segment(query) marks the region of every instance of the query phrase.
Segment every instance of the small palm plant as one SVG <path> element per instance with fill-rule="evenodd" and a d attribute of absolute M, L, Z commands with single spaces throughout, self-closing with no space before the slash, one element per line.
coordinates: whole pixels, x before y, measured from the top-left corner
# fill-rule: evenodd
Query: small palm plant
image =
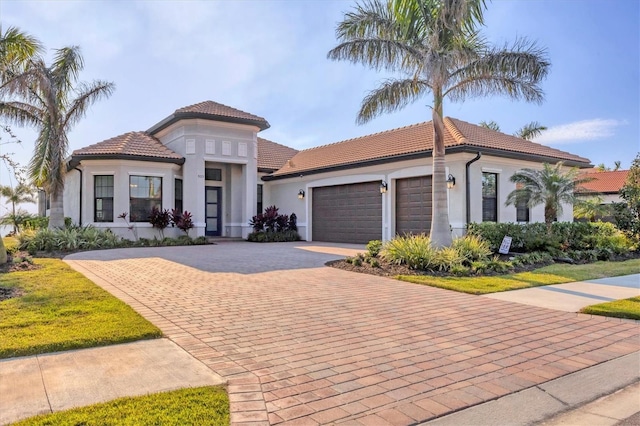
<path fill-rule="evenodd" d="M 515 173 L 509 180 L 517 184 L 517 188 L 508 195 L 505 205 L 515 205 L 520 202 L 526 201 L 527 207 L 531 208 L 538 205 L 543 204 L 545 208 L 544 213 L 546 225 L 549 233 L 551 232 L 551 225 L 563 211 L 563 204 L 573 205 L 577 199 L 574 191 L 583 184 L 594 179 L 587 177 L 579 178 L 579 169 L 573 168 L 563 172 L 564 163 L 560 162 L 554 166 L 545 163 L 542 170 L 530 169 L 526 168 Z"/>

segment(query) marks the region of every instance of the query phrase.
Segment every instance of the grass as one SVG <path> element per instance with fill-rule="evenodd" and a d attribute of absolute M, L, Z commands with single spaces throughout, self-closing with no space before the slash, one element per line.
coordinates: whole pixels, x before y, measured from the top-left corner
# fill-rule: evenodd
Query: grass
<path fill-rule="evenodd" d="M 0 302 L 0 358 L 4 358 L 107 345 L 145 339 L 160 337 L 162 332 L 127 305 L 99 287 L 58 259 L 35 259 L 34 262 L 42 267 L 36 270 L 13 272 L 0 274 L 0 286 L 17 288 L 23 292 L 21 296 Z"/>
<path fill-rule="evenodd" d="M 223 387 L 201 387 L 199 388 L 190 388 L 138 397 L 121 398 L 108 402 L 51 414 L 37 416 L 14 424 L 14 426 L 58 425 L 62 426 L 83 425 L 166 425 L 213 425 L 218 426 L 229 425 L 229 399 Z"/>
<path fill-rule="evenodd" d="M 444 277 L 403 275 L 396 278 L 404 281 L 473 294 L 484 294 L 539 286 L 556 284 L 638 273 L 640 269 L 640 259 L 633 259 L 621 262 L 611 262 L 601 261 L 589 264 L 579 265 L 556 264 L 537 269 L 533 271 L 497 276 L 463 277 Z"/>
<path fill-rule="evenodd" d="M 640 297 L 634 297 L 632 298 L 619 300 L 588 306 L 582 309 L 580 312 L 589 314 L 628 319 L 640 320 Z"/>

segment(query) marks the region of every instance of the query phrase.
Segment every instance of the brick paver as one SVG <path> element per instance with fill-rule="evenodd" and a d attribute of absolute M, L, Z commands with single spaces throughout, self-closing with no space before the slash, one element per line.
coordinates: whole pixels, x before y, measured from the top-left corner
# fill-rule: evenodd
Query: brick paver
<path fill-rule="evenodd" d="M 564 375 L 640 350 L 640 330 L 639 323 L 550 310 L 485 298 L 324 267 L 324 262 L 337 256 L 295 248 L 309 246 L 313 243 L 255 244 L 239 242 L 200 247 L 129 249 L 81 253 L 67 257 L 68 262 L 161 328 L 164 334 L 229 381 L 232 423 L 237 424 L 316 424 L 339 423 L 358 425 L 413 424 L 528 388 Z"/>

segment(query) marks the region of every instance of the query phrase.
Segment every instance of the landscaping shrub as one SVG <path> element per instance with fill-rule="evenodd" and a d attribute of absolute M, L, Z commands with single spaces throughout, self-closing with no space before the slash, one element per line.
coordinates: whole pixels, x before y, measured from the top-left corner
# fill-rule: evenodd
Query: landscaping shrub
<path fill-rule="evenodd" d="M 65 252 L 79 250 L 103 249 L 136 246 L 162 246 L 185 245 L 199 245 L 207 243 L 205 237 L 200 237 L 193 239 L 185 235 L 177 238 L 151 239 L 145 239 L 141 238 L 135 242 L 120 238 L 109 229 L 104 230 L 90 226 L 81 227 L 73 226 L 66 229 L 58 230 L 51 230 L 44 228 L 37 231 L 24 231 L 18 237 L 18 249 L 34 254 L 39 251 L 50 252 L 60 251 Z"/>
<path fill-rule="evenodd" d="M 161 238 L 164 238 L 164 230 L 168 227 L 171 222 L 171 215 L 167 209 L 161 209 L 154 206 L 149 217 L 149 221 L 153 227 L 153 228 L 158 229 Z"/>
<path fill-rule="evenodd" d="M 552 234 L 548 233 L 544 223 L 533 223 L 525 224 L 484 222 L 468 224 L 468 235 L 479 236 L 488 243 L 492 251 L 497 251 L 502 241 L 503 237 L 507 235 L 512 237 L 511 251 L 528 253 L 542 251 L 558 255 L 567 250 L 585 250 L 607 248 L 617 255 L 626 253 L 633 248 L 632 242 L 611 223 L 601 222 L 558 222 L 552 224 Z"/>
<path fill-rule="evenodd" d="M 175 226 L 184 232 L 188 237 L 189 230 L 193 228 L 194 226 L 192 219 L 192 215 L 189 211 L 180 212 L 179 210 L 173 209 L 171 212 L 171 225 Z"/>
<path fill-rule="evenodd" d="M 466 258 L 454 247 L 446 247 L 440 249 L 436 251 L 435 260 L 435 269 L 442 271 L 449 271 L 452 267 L 457 266 L 461 266 Z"/>
<path fill-rule="evenodd" d="M 492 253 L 489 243 L 480 237 L 475 235 L 464 235 L 466 236 L 454 240 L 451 247 L 458 251 L 458 252 L 465 260 L 467 266 L 473 261 L 485 259 L 489 257 Z"/>
<path fill-rule="evenodd" d="M 299 241 L 300 237 L 297 231 L 297 217 L 293 213 L 291 216 L 279 214 L 277 206 L 271 206 L 266 208 L 264 212 L 254 216 L 251 220 L 250 223 L 254 231 L 248 235 L 247 240 L 251 242 L 280 242 Z"/>
<path fill-rule="evenodd" d="M 380 254 L 381 257 L 390 262 L 398 264 L 405 264 L 412 269 L 426 270 L 436 266 L 436 251 L 431 245 L 429 237 L 424 234 L 412 235 L 398 236 L 384 244 Z"/>
<path fill-rule="evenodd" d="M 300 237 L 297 231 L 289 230 L 274 232 L 276 231 L 259 231 L 250 233 L 247 238 L 247 241 L 254 242 L 284 242 L 299 241 Z"/>
<path fill-rule="evenodd" d="M 372 240 L 367 243 L 366 249 L 367 247 L 367 252 L 369 256 L 374 258 L 378 256 L 381 250 L 383 245 L 381 240 Z"/>

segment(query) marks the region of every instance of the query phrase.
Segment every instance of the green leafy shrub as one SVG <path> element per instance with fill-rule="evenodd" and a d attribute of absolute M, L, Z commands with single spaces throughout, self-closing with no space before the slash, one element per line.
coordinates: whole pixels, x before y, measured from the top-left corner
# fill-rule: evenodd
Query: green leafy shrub
<path fill-rule="evenodd" d="M 452 247 L 446 247 L 440 249 L 436 251 L 435 258 L 435 269 L 442 271 L 446 271 L 450 270 L 454 266 L 458 266 L 462 265 L 465 258 L 456 248 Z"/>
<path fill-rule="evenodd" d="M 501 274 L 501 273 L 505 273 L 512 269 L 513 265 L 509 262 L 500 260 L 498 256 L 494 256 L 493 258 L 489 260 L 486 264 L 487 266 L 487 270 L 490 271 Z"/>
<path fill-rule="evenodd" d="M 362 266 L 362 259 L 359 257 L 354 257 L 351 263 L 355 266 Z"/>
<path fill-rule="evenodd" d="M 378 256 L 381 250 L 383 245 L 382 241 L 378 240 L 372 240 L 367 243 L 366 249 L 367 247 L 367 252 L 369 256 L 374 258 Z"/>
<path fill-rule="evenodd" d="M 375 258 L 371 258 L 369 261 L 369 263 L 372 267 L 377 268 L 381 267 L 379 261 Z"/>
<path fill-rule="evenodd" d="M 36 230 L 43 229 L 48 227 L 49 219 L 48 217 L 36 216 L 32 216 L 25 219 L 23 225 L 23 230 Z M 65 227 L 69 227 L 72 226 L 72 221 L 70 217 L 65 217 L 64 222 L 65 220 Z"/>
<path fill-rule="evenodd" d="M 297 231 L 289 230 L 283 231 L 256 231 L 249 234 L 246 241 L 255 242 L 284 242 L 299 241 L 300 237 Z"/>
<path fill-rule="evenodd" d="M 458 251 L 459 254 L 465 259 L 465 263 L 468 265 L 473 261 L 487 259 L 492 253 L 489 243 L 477 235 L 464 235 L 466 236 L 454 240 L 451 247 Z"/>
<path fill-rule="evenodd" d="M 450 273 L 455 276 L 469 276 L 471 273 L 471 268 L 467 266 L 463 265 L 453 265 L 450 270 Z"/>
<path fill-rule="evenodd" d="M 512 237 L 511 251 L 528 253 L 542 251 L 558 255 L 567 250 L 583 250 L 607 248 L 616 254 L 624 254 L 633 249 L 632 241 L 612 224 L 603 222 L 557 222 L 552 224 L 552 232 L 549 234 L 544 223 L 534 223 L 524 224 L 484 222 L 469 224 L 468 229 L 468 235 L 478 236 L 487 241 L 492 251 L 497 251 L 502 241 L 503 237 L 507 235 Z"/>
<path fill-rule="evenodd" d="M 488 269 L 488 265 L 487 261 L 483 261 L 477 260 L 479 261 L 475 261 L 471 262 L 470 268 L 473 273 L 480 274 L 484 274 Z"/>
<path fill-rule="evenodd" d="M 436 266 L 436 250 L 430 246 L 430 238 L 424 234 L 412 235 L 398 236 L 384 244 L 379 256 L 392 263 L 399 264 L 405 264 L 412 269 L 426 270 Z"/>

